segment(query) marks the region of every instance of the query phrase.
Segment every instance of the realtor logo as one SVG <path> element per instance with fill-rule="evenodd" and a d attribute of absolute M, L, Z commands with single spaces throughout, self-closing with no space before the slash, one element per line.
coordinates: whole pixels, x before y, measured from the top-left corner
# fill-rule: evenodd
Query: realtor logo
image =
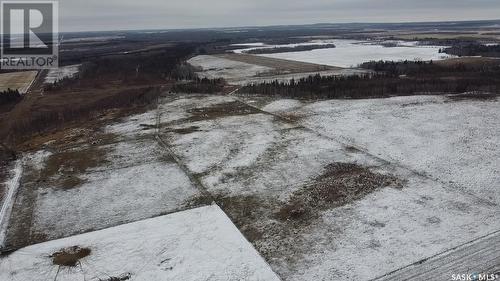
<path fill-rule="evenodd" d="M 58 65 L 58 3 L 53 1 L 1 1 L 1 51 L 0 68 L 5 69 L 39 69 L 56 68 Z"/>

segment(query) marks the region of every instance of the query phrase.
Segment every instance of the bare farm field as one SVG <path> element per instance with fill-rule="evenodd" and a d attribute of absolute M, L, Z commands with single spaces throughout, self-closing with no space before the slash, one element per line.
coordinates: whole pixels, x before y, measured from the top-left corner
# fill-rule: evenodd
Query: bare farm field
<path fill-rule="evenodd" d="M 270 58 L 252 55 L 246 54 L 229 53 L 229 54 L 218 55 L 218 57 L 242 62 L 247 63 L 259 65 L 272 68 L 278 71 L 286 73 L 295 72 L 309 72 L 330 70 L 338 68 L 325 65 L 315 64 L 283 59 Z"/>
<path fill-rule="evenodd" d="M 32 83 L 37 75 L 38 71 L 23 71 L 19 72 L 15 72 L 5 73 L 0 74 L 0 92 L 8 90 L 8 89 L 15 90 L 17 89 L 21 94 L 26 93 Z"/>
<path fill-rule="evenodd" d="M 324 76 L 333 75 L 352 75 L 369 72 L 366 70 L 351 68 L 343 68 L 317 64 L 252 55 L 246 54 L 229 53 L 218 55 L 202 55 L 191 58 L 188 62 L 194 66 L 200 68 L 200 72 L 198 72 L 200 76 L 212 79 L 221 77 L 227 80 L 228 83 L 236 85 L 245 85 L 251 83 L 258 83 L 266 81 L 287 81 L 306 77 L 310 75 L 320 74 Z"/>
<path fill-rule="evenodd" d="M 421 267 L 447 263 L 441 257 L 455 256 L 486 244 L 480 239 L 493 239 L 500 228 L 498 221 L 497 159 L 498 100 L 461 102 L 443 97 L 408 97 L 380 100 L 307 102 L 232 96 L 181 95 L 165 97 L 156 109 L 130 117 L 97 131 L 71 130 L 66 137 L 74 140 L 71 145 L 48 140 L 45 149 L 23 156 L 22 189 L 13 205 L 6 243 L 14 248 L 181 211 L 175 216 L 187 216 L 191 211 L 184 210 L 216 203 L 263 257 L 255 259 L 250 253 L 241 258 L 249 265 L 244 273 L 254 277 L 269 274 L 251 266 L 265 261 L 282 280 L 369 280 L 376 277 L 411 276 L 410 270 L 422 272 Z M 111 228 L 19 250 L 28 253 L 46 253 L 74 245 L 89 246 L 92 251 L 103 251 L 92 237 L 111 237 Z M 147 267 L 169 267 L 172 275 L 159 275 L 151 280 L 182 273 L 184 267 L 178 262 L 184 254 L 171 254 L 167 263 L 145 262 Z M 19 253 L 0 261 L 1 272 L 17 264 Z M 133 267 L 121 273 L 110 264 L 108 272 L 141 276 Z M 51 258 L 39 259 L 55 274 Z M 196 247 L 192 242 L 181 241 L 180 249 Z M 91 254 L 84 259 L 100 265 L 101 253 L 96 260 Z M 447 141 L 455 144 L 456 151 L 443 150 Z M 375 126 L 373 119 L 383 117 L 384 128 Z M 147 259 L 159 253 L 144 251 L 139 254 Z M 454 135 L 457 126 L 466 126 L 461 135 Z M 139 248 L 139 244 L 130 244 L 132 254 Z M 417 139 L 420 146 L 402 138 Z M 444 112 L 440 120 L 432 112 Z M 414 161 L 413 155 L 421 155 L 422 161 Z M 451 271 L 444 270 L 438 273 L 446 277 Z M 465 153 L 473 146 L 477 154 Z M 487 142 L 474 142 L 477 135 Z M 487 265 L 475 263 L 478 271 Z M 467 260 L 457 266 L 468 265 Z M 442 169 L 454 166 L 458 169 Z"/>

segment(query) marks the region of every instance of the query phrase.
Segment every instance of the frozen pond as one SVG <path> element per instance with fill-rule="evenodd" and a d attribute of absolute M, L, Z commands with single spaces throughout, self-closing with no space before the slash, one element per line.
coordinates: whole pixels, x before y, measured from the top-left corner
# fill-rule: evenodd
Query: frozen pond
<path fill-rule="evenodd" d="M 335 44 L 337 48 L 319 49 L 307 51 L 267 54 L 263 54 L 260 56 L 283 59 L 342 67 L 355 67 L 364 62 L 375 60 L 391 60 L 395 61 L 406 60 L 440 60 L 452 57 L 446 54 L 439 53 L 439 49 L 444 46 L 419 46 L 414 42 L 397 42 L 397 47 L 386 47 L 372 42 L 366 41 L 335 39 L 330 40 L 313 41 L 309 43 L 298 44 L 280 45 L 279 47 L 286 46 L 309 45 Z M 250 49 L 278 47 L 278 46 L 266 46 L 235 50 L 235 52 L 239 53 Z"/>

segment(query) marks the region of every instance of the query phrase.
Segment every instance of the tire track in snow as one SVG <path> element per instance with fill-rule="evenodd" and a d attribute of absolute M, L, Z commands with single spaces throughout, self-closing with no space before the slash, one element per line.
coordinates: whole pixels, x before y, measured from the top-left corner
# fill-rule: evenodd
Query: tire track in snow
<path fill-rule="evenodd" d="M 4 244 L 10 216 L 15 199 L 16 194 L 20 184 L 20 180 L 22 172 L 22 159 L 16 161 L 14 169 L 14 174 L 12 178 L 7 182 L 7 194 L 0 210 L 0 249 L 4 247 Z"/>
<path fill-rule="evenodd" d="M 187 166 L 172 150 L 166 141 L 162 138 L 160 130 L 161 126 L 161 113 L 159 109 L 160 102 L 159 104 L 158 102 L 156 111 L 157 111 L 155 123 L 156 127 L 155 133 L 155 137 L 158 143 L 176 163 L 179 167 L 189 179 L 192 184 L 200 191 L 201 195 L 207 198 L 213 202 L 215 202 L 215 200 L 211 193 L 207 189 L 199 179 L 193 175 Z"/>

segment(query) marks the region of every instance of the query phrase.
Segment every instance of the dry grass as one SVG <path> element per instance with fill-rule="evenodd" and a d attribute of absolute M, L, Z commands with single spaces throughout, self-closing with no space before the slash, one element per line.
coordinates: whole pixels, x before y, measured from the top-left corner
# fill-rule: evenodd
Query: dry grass
<path fill-rule="evenodd" d="M 454 95 L 452 95 L 448 96 L 448 99 L 455 101 L 469 100 L 484 101 L 493 101 L 497 100 L 498 96 L 497 94 L 478 92 L 473 92 L 469 93 L 465 93 Z"/>
<path fill-rule="evenodd" d="M 85 182 L 79 176 L 84 174 L 88 169 L 99 166 L 106 162 L 105 158 L 106 152 L 100 148 L 95 146 L 92 146 L 87 149 L 79 150 L 71 150 L 52 154 L 48 159 L 44 168 L 41 172 L 40 177 L 41 181 L 46 181 L 55 182 L 54 186 L 64 189 L 69 189 L 77 187 L 83 184 Z"/>
<path fill-rule="evenodd" d="M 21 72 L 16 72 L 4 73 L 0 74 L 0 92 L 9 89 L 15 90 L 16 88 L 21 93 L 25 93 L 28 89 L 32 82 L 35 78 L 38 72 L 39 71 L 23 71 Z"/>
<path fill-rule="evenodd" d="M 326 167 L 324 173 L 315 179 L 312 183 L 305 186 L 293 194 L 287 204 L 276 213 L 276 218 L 283 220 L 291 220 L 309 222 L 321 211 L 341 206 L 362 198 L 368 194 L 378 189 L 386 187 L 402 188 L 404 182 L 393 176 L 374 173 L 368 169 L 355 164 L 337 163 L 333 163 Z"/>
<path fill-rule="evenodd" d="M 447 66 L 453 66 L 461 63 L 474 66 L 475 65 L 480 66 L 483 64 L 488 63 L 488 64 L 492 63 L 496 63 L 500 62 L 500 60 L 494 58 L 478 57 L 461 57 L 459 58 L 453 58 L 444 60 L 436 61 L 435 63 L 440 65 Z"/>
<path fill-rule="evenodd" d="M 184 135 L 186 134 L 190 134 L 194 132 L 198 132 L 199 131 L 199 127 L 197 126 L 189 126 L 189 127 L 173 129 L 168 129 L 167 132 L 172 132 L 178 134 Z"/>
<path fill-rule="evenodd" d="M 215 200 L 247 238 L 267 260 L 272 260 L 278 257 L 289 257 L 288 264 L 293 266 L 297 258 L 308 249 L 298 246 L 297 241 L 304 238 L 300 234 L 311 230 L 312 226 L 317 225 L 322 213 L 328 210 L 342 206 L 361 199 L 370 193 L 382 188 L 390 187 L 395 188 L 403 188 L 404 181 L 393 176 L 372 172 L 368 168 L 353 164 L 339 163 L 333 163 L 324 168 L 324 173 L 293 193 L 285 203 L 277 198 L 272 196 L 245 195 L 233 196 L 216 196 Z"/>
<path fill-rule="evenodd" d="M 237 101 L 219 104 L 208 107 L 195 108 L 188 111 L 193 116 L 189 117 L 189 122 L 193 122 L 207 120 L 230 116 L 248 115 L 249 114 L 260 113 L 256 109 Z"/>
<path fill-rule="evenodd" d="M 56 252 L 50 256 L 54 265 L 73 267 L 77 265 L 81 259 L 85 258 L 91 254 L 91 250 L 88 248 L 82 248 L 78 246 L 74 246 L 67 248 L 59 250 L 61 251 Z"/>

